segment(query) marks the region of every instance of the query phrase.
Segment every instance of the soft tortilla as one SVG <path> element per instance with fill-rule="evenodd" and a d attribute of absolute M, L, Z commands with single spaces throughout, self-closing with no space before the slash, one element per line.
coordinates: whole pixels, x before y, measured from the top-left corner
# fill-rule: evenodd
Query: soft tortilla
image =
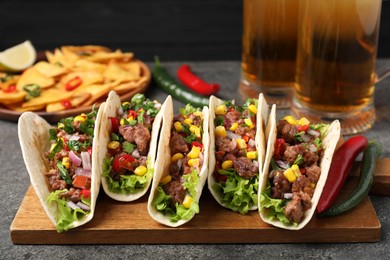
<path fill-rule="evenodd" d="M 18 135 L 23 157 L 30 179 L 32 185 L 47 215 L 53 224 L 56 226 L 56 217 L 58 213 L 55 203 L 49 204 L 47 200 L 48 197 L 51 192 L 44 174 L 49 171 L 49 166 L 45 158 L 44 152 L 50 149 L 49 129 L 53 127 L 43 119 L 43 118 L 32 112 L 25 112 L 20 117 L 18 123 Z M 97 116 L 95 120 L 95 124 L 92 153 L 91 197 L 91 210 L 82 220 L 73 222 L 70 226 L 71 229 L 82 225 L 88 222 L 93 218 L 100 186 L 100 182 L 101 168 L 99 162 L 100 160 L 97 139 L 99 132 L 99 125 L 102 115 L 103 109 L 99 109 Z"/>
<path fill-rule="evenodd" d="M 101 129 L 99 137 L 99 158 L 102 158 L 102 162 L 101 162 L 99 167 L 102 168 L 103 160 L 107 153 L 107 145 L 110 140 L 111 128 L 109 117 L 116 117 L 117 112 L 121 105 L 121 101 L 119 95 L 114 91 L 110 91 L 104 110 L 104 114 L 101 121 Z M 151 139 L 149 147 L 149 151 L 147 156 L 147 160 L 150 160 L 150 164 L 152 168 L 154 168 L 156 159 L 157 145 L 160 129 L 166 101 L 165 101 L 155 119 L 153 123 L 151 135 Z M 120 201 L 126 202 L 133 201 L 143 196 L 147 191 L 150 185 L 153 176 L 151 176 L 144 188 L 135 193 L 131 194 L 120 194 L 114 193 L 109 190 L 109 186 L 105 178 L 101 177 L 103 189 L 108 196 L 115 200 Z"/>
<path fill-rule="evenodd" d="M 168 174 L 171 160 L 171 153 L 169 145 L 174 116 L 173 115 L 173 106 L 171 96 L 168 96 L 167 100 L 165 103 L 164 116 L 161 131 L 156 164 L 158 166 L 155 170 L 155 175 L 153 179 L 151 190 L 148 200 L 148 211 L 151 217 L 156 221 L 170 227 L 178 227 L 188 222 L 193 218 L 195 214 L 187 220 L 180 220 L 176 222 L 171 222 L 168 217 L 157 210 L 152 205 L 158 186 L 162 178 Z M 209 113 L 208 109 L 205 105 L 202 110 L 203 118 L 203 133 L 202 142 L 204 149 L 204 159 L 202 167 L 199 172 L 200 178 L 197 189 L 197 196 L 193 199 L 199 202 L 203 188 L 207 179 L 207 171 L 209 159 Z"/>
<path fill-rule="evenodd" d="M 314 213 L 327 178 L 333 155 L 340 136 L 340 130 L 341 128 L 340 123 L 337 119 L 331 123 L 327 134 L 323 140 L 323 144 L 325 151 L 320 163 L 321 174 L 316 186 L 312 199 L 312 207 L 304 212 L 304 219 L 296 226 L 286 226 L 278 220 L 271 220 L 267 218 L 268 209 L 264 208 L 261 208 L 260 195 L 267 187 L 270 163 L 274 152 L 274 145 L 277 136 L 276 107 L 277 106 L 273 105 L 269 118 L 266 130 L 267 144 L 267 148 L 266 157 L 264 162 L 263 169 L 259 183 L 259 194 L 258 192 L 259 212 L 260 216 L 263 221 L 276 227 L 292 230 L 298 230 L 303 228 L 311 219 Z"/>
<path fill-rule="evenodd" d="M 210 112 L 209 124 L 210 126 L 210 157 L 209 162 L 208 183 L 208 187 L 211 193 L 217 202 L 222 206 L 228 208 L 223 202 L 221 194 L 217 193 L 213 188 L 216 181 L 213 175 L 216 163 L 215 152 L 215 126 L 214 122 L 215 118 L 215 107 L 224 103 L 224 101 L 219 99 L 211 95 L 209 104 Z M 258 103 L 256 119 L 256 129 L 257 129 L 255 137 L 256 149 L 258 153 L 259 170 L 259 174 L 260 174 L 265 156 L 265 143 L 264 128 L 267 123 L 268 119 L 268 105 L 262 93 L 260 93 L 258 99 Z M 256 210 L 258 206 L 254 204 L 249 210 Z"/>

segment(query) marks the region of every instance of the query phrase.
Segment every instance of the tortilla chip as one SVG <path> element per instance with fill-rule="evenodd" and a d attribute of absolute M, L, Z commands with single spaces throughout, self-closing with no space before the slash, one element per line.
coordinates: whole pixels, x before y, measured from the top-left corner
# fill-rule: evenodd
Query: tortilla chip
<path fill-rule="evenodd" d="M 128 92 L 132 90 L 140 87 L 147 82 L 148 78 L 144 77 L 137 81 L 135 81 L 127 82 L 118 84 L 118 82 L 114 82 L 116 83 L 114 87 L 113 88 L 118 94 L 122 94 Z"/>
<path fill-rule="evenodd" d="M 77 89 L 76 93 L 83 93 L 85 92 L 90 94 L 90 98 L 84 102 L 83 106 L 88 106 L 93 104 L 98 100 L 106 95 L 113 87 L 112 83 L 108 83 L 104 84 L 93 84 L 81 87 L 78 89 Z"/>
<path fill-rule="evenodd" d="M 67 82 L 68 82 L 76 77 L 80 77 L 82 81 L 81 85 L 75 89 L 84 87 L 85 86 L 98 83 L 102 83 L 104 80 L 103 76 L 99 73 L 94 71 L 82 71 L 80 72 L 73 72 L 61 77 L 60 82 L 61 84 L 65 86 Z"/>
<path fill-rule="evenodd" d="M 43 61 L 41 61 L 34 65 L 35 69 L 43 75 L 49 78 L 57 77 L 58 76 L 63 74 L 67 72 L 67 69 L 58 65 L 56 65 Z"/>
<path fill-rule="evenodd" d="M 53 87 L 41 92 L 40 96 L 36 97 L 35 97 L 24 103 L 23 102 L 22 108 L 36 107 L 37 106 L 56 102 L 69 98 L 72 94 L 72 92 L 67 91 L 59 87 Z"/>
<path fill-rule="evenodd" d="M 127 61 L 131 60 L 134 56 L 134 54 L 130 52 L 126 53 L 121 52 L 120 50 L 116 50 L 115 52 L 108 52 L 110 53 L 104 52 L 97 52 L 90 56 L 85 56 L 85 59 L 95 62 L 103 63 L 107 62 L 111 60 L 116 60 Z"/>
<path fill-rule="evenodd" d="M 88 54 L 92 54 L 98 52 L 111 52 L 111 49 L 108 48 L 104 46 L 94 45 L 89 45 L 77 46 L 67 45 L 69 46 L 64 46 L 60 49 L 67 51 L 72 52 L 78 55 Z"/>
<path fill-rule="evenodd" d="M 78 60 L 74 63 L 74 67 L 71 68 L 72 71 L 76 72 L 80 72 L 84 71 L 85 72 L 90 71 L 97 72 L 103 74 L 106 69 L 107 66 L 102 64 L 97 63 L 82 59 L 79 60 Z"/>
<path fill-rule="evenodd" d="M 141 74 L 141 67 L 139 62 L 137 61 L 131 61 L 123 63 L 125 62 L 118 63 L 119 66 L 126 70 L 130 72 L 134 75 L 140 76 Z"/>
<path fill-rule="evenodd" d="M 73 107 L 78 107 L 83 103 L 88 100 L 91 96 L 89 93 L 80 93 L 78 94 L 74 94 L 68 99 Z M 66 108 L 62 103 L 62 101 L 58 101 L 60 102 L 51 103 L 46 106 L 46 112 L 56 112 L 66 110 Z"/>
<path fill-rule="evenodd" d="M 35 67 L 30 67 L 32 68 L 27 69 L 20 77 L 17 83 L 17 88 L 18 90 L 23 91 L 23 87 L 26 85 L 31 84 L 36 84 L 42 89 L 50 88 L 51 87 L 55 84 L 55 80 L 52 78 L 46 76 L 39 72 Z"/>
<path fill-rule="evenodd" d="M 110 62 L 107 67 L 105 72 L 104 73 L 104 77 L 107 79 L 112 81 L 125 82 L 138 80 L 140 78 L 139 75 L 133 74 L 133 72 L 123 69 L 118 63 L 114 62 Z"/>

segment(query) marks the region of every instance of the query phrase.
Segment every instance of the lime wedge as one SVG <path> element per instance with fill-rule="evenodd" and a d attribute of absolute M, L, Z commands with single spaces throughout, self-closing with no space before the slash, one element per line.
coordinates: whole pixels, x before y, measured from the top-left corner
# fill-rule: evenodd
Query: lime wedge
<path fill-rule="evenodd" d="M 31 42 L 27 40 L 27 41 L 0 52 L 0 71 L 5 71 L 14 72 L 21 71 L 31 66 L 35 62 L 36 58 L 36 52 Z"/>

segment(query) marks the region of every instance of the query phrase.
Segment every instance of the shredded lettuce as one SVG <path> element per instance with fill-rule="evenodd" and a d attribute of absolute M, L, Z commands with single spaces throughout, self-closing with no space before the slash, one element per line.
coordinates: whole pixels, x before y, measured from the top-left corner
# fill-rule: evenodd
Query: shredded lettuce
<path fill-rule="evenodd" d="M 236 173 L 234 169 L 227 170 L 219 170 L 219 173 L 228 177 L 225 183 L 215 183 L 213 186 L 214 191 L 220 194 L 223 204 L 235 212 L 238 212 L 244 215 L 255 205 L 257 205 L 258 175 L 255 176 L 249 179 L 245 179 L 240 176 Z"/>
<path fill-rule="evenodd" d="M 193 107 L 192 105 L 188 104 L 184 107 L 186 108 L 180 108 L 179 111 L 180 114 L 186 117 L 186 116 L 195 112 L 200 111 L 200 108 Z"/>
<path fill-rule="evenodd" d="M 190 208 L 186 208 L 181 204 L 176 204 L 174 209 L 170 207 L 170 197 L 164 191 L 161 185 L 159 185 L 156 192 L 155 197 L 152 203 L 153 208 L 154 207 L 163 214 L 169 217 L 171 222 L 176 222 L 180 220 L 187 220 L 191 218 L 195 214 L 199 213 L 199 206 L 198 202 L 194 199 L 191 204 Z M 182 176 L 183 182 L 183 186 L 192 198 L 196 198 L 197 194 L 197 188 L 200 178 L 197 170 L 193 169 L 190 173 Z"/>
<path fill-rule="evenodd" d="M 105 158 L 103 162 L 103 173 L 102 175 L 106 180 L 110 191 L 117 194 L 132 194 L 144 189 L 146 185 L 150 180 L 153 174 L 154 170 L 151 166 L 150 158 L 147 159 L 146 163 L 147 167 L 147 171 L 145 175 L 139 176 L 134 174 L 128 175 L 121 175 L 119 180 L 115 180 L 110 177 L 110 174 L 112 167 L 113 156 L 109 158 Z"/>
<path fill-rule="evenodd" d="M 265 191 L 263 191 L 260 195 L 260 207 L 259 211 L 265 208 L 266 208 L 268 212 L 267 214 L 267 218 L 272 221 L 279 221 L 285 225 L 288 226 L 295 225 L 298 223 L 292 222 L 288 219 L 284 213 L 285 208 L 287 200 L 277 199 L 272 198 L 270 194 L 271 192 L 271 187 L 269 184 Z"/>
<path fill-rule="evenodd" d="M 58 194 L 69 191 L 66 189 L 62 189 L 64 190 L 57 190 L 51 193 L 50 194 L 47 199 L 48 203 L 52 203 L 54 202 L 57 206 L 58 213 L 55 217 L 57 222 L 56 224 L 56 228 L 58 233 L 69 230 L 72 226 L 73 222 L 81 220 L 83 217 L 89 213 L 85 211 L 80 208 L 78 208 L 74 210 L 68 206 L 67 201 L 65 198 L 58 198 Z"/>

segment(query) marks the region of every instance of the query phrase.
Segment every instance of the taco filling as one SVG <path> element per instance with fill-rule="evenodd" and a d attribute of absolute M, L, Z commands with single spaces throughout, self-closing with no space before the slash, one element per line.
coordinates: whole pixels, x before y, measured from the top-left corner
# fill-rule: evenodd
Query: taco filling
<path fill-rule="evenodd" d="M 322 141 L 328 130 L 329 124 L 312 124 L 305 118 L 296 121 L 292 116 L 288 116 L 280 120 L 277 125 L 277 137 L 274 146 L 274 151 L 270 166 L 270 172 L 268 176 L 268 183 L 265 190 L 260 194 L 260 206 L 269 210 L 267 216 L 270 220 L 278 220 L 286 226 L 293 225 L 295 226 L 302 222 L 305 216 L 305 212 L 312 207 L 312 198 L 319 179 L 321 174 L 320 162 L 324 152 L 324 149 Z"/>
<path fill-rule="evenodd" d="M 56 128 L 51 128 L 49 131 L 51 146 L 51 150 L 47 152 L 46 157 L 49 167 L 49 171 L 44 173 L 51 192 L 47 200 L 50 203 L 55 202 L 59 213 L 56 217 L 57 225 L 57 231 L 60 232 L 68 230 L 73 222 L 80 220 L 91 211 L 90 205 L 92 168 L 92 150 L 96 111 L 93 111 L 88 114 L 82 114 L 75 117 L 70 117 L 60 120 Z"/>
<path fill-rule="evenodd" d="M 187 105 L 185 109 L 180 109 L 180 114 L 174 118 L 169 145 L 171 160 L 168 173 L 160 180 L 155 196 L 152 202 L 152 206 L 169 218 L 171 222 L 176 222 L 180 220 L 189 220 L 195 213 L 199 213 L 199 207 L 197 199 L 198 195 L 198 187 L 200 180 L 200 170 L 204 163 L 204 147 L 202 143 L 203 135 L 203 115 L 200 109 Z"/>
<path fill-rule="evenodd" d="M 107 155 L 103 162 L 103 176 L 107 182 L 109 190 L 113 193 L 120 194 L 132 194 L 144 188 L 150 181 L 154 172 L 147 156 L 149 152 L 153 122 L 161 107 L 160 103 L 146 99 L 143 94 L 136 94 L 131 100 L 131 102 L 126 102 L 122 103 L 118 110 L 115 117 L 109 117 L 111 128 L 110 140 L 107 145 Z"/>
<path fill-rule="evenodd" d="M 256 127 L 257 99 L 248 99 L 244 105 L 238 106 L 229 101 L 223 103 L 215 108 L 215 154 L 216 162 L 213 176 L 216 182 L 211 188 L 220 195 L 223 204 L 234 211 L 245 215 L 253 206 L 257 205 L 257 195 L 259 175 L 259 170 L 258 155 L 255 143 Z"/>

